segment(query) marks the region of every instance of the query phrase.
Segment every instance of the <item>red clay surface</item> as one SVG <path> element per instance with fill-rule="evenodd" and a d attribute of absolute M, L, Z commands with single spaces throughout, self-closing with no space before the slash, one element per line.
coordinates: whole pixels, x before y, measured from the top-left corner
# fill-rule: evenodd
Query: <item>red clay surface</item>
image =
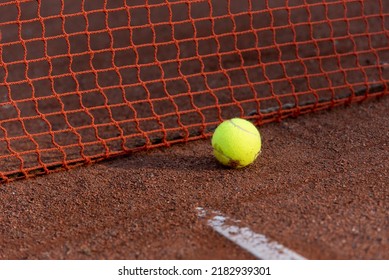
<path fill-rule="evenodd" d="M 389 98 L 380 99 L 358 105 L 307 115 L 260 127 L 263 140 L 263 150 L 256 163 L 242 170 L 232 170 L 221 167 L 213 157 L 210 140 L 198 141 L 169 148 L 131 154 L 125 157 L 68 171 L 2 185 L 0 189 L 0 259 L 249 259 L 253 257 L 214 232 L 197 216 L 196 207 L 220 211 L 234 219 L 239 219 L 254 231 L 268 236 L 309 259 L 389 259 L 389 179 L 387 175 L 389 170 Z"/>

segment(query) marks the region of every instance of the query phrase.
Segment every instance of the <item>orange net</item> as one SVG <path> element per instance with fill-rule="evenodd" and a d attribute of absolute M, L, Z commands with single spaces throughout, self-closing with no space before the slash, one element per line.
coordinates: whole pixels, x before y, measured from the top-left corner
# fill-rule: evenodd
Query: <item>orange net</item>
<path fill-rule="evenodd" d="M 382 0 L 352 1 L 320 0 L 258 1 L 248 0 L 126 0 L 68 0 L 14 1 L 0 0 L 0 178 L 3 182 L 49 172 L 133 151 L 209 137 L 217 124 L 226 118 L 239 117 L 251 119 L 259 124 L 356 101 L 388 93 L 389 69 L 389 5 Z"/>

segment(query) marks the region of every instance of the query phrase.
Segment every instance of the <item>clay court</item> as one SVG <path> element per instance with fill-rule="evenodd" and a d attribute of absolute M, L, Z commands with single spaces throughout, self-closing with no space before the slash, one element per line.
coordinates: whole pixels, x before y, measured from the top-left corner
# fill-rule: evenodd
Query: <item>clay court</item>
<path fill-rule="evenodd" d="M 80 0 L 32 1 L 3 1 L 0 6 L 0 259 L 248 259 L 265 258 L 348 259 L 389 259 L 389 97 L 389 5 L 384 1 L 203 1 L 84 1 Z M 245 118 L 256 124 L 262 136 L 262 152 L 254 164 L 239 170 L 222 167 L 213 156 L 210 138 L 218 123 L 233 117 Z M 278 249 L 278 255 L 264 254 L 255 248 L 262 244 Z"/>

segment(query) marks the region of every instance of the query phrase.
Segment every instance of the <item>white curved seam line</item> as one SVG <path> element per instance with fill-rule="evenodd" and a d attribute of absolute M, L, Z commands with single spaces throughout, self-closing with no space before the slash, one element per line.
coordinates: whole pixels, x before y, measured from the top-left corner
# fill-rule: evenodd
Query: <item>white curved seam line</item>
<path fill-rule="evenodd" d="M 254 136 L 258 137 L 258 135 L 254 133 L 243 128 L 235 123 L 231 120 L 228 121 L 230 122 L 236 127 Z"/>

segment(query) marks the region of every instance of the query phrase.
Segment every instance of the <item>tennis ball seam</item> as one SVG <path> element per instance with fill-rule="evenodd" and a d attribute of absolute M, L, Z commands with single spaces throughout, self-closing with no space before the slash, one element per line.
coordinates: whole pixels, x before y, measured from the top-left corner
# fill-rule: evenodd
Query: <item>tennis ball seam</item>
<path fill-rule="evenodd" d="M 215 145 L 214 150 L 215 151 L 220 155 L 226 158 L 227 159 L 228 159 L 229 164 L 227 165 L 234 166 L 240 168 L 240 167 L 244 167 L 244 165 L 240 164 L 240 162 L 239 160 L 235 160 L 232 158 L 226 155 L 218 145 Z"/>
<path fill-rule="evenodd" d="M 248 132 L 247 133 L 257 137 L 258 135 L 248 130 L 243 128 L 237 124 L 233 122 L 232 118 L 231 120 L 228 121 L 236 127 L 244 131 L 244 132 Z"/>

